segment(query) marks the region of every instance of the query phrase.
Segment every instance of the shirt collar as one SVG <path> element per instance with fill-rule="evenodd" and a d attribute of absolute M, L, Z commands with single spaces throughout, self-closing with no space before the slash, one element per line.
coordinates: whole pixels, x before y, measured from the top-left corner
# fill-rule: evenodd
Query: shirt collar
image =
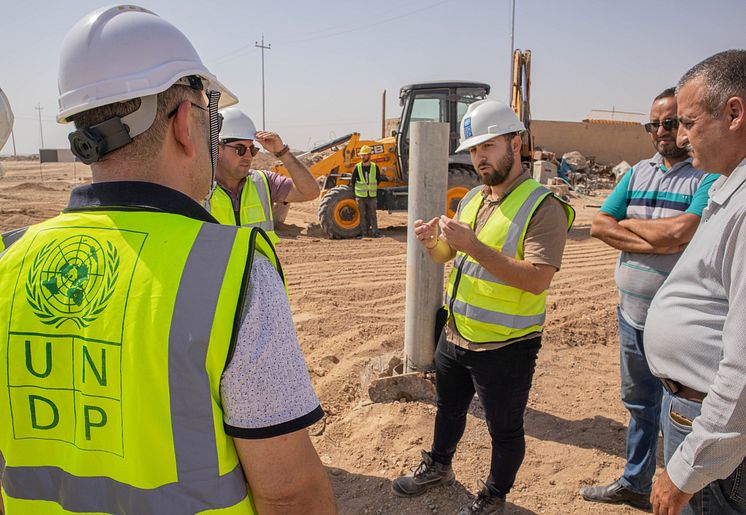
<path fill-rule="evenodd" d="M 665 166 L 663 157 L 660 153 L 656 153 L 650 160 L 650 164 L 660 169 Z M 692 159 L 693 158 L 689 157 L 685 160 L 680 162 L 673 165 L 670 169 L 666 169 L 666 173 L 672 172 L 692 163 Z"/>
<path fill-rule="evenodd" d="M 216 219 L 211 215 L 198 203 L 181 192 L 155 183 L 132 181 L 123 181 L 119 182 L 102 182 L 76 187 L 71 193 L 68 205 L 64 212 L 77 211 L 85 211 L 93 208 L 116 207 L 132 208 L 145 211 L 152 210 L 181 215 L 206 222 L 218 223 Z"/>
<path fill-rule="evenodd" d="M 710 200 L 722 206 L 746 181 L 746 158 L 744 158 L 729 176 L 720 176 L 712 185 L 710 191 Z"/>

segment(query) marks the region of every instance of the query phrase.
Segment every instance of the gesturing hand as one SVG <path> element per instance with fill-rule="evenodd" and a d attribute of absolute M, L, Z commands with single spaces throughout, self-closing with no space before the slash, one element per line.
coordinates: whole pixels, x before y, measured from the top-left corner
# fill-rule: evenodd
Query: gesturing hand
<path fill-rule="evenodd" d="M 448 241 L 449 245 L 458 251 L 470 254 L 472 250 L 477 246 L 478 240 L 475 233 L 467 223 L 461 222 L 443 215 L 439 220 L 439 226 L 442 233 Z"/>
<path fill-rule="evenodd" d="M 438 218 L 434 218 L 428 222 L 424 222 L 423 220 L 419 219 L 414 222 L 414 233 L 419 242 L 428 249 L 433 248 L 437 243 L 437 230 Z"/>

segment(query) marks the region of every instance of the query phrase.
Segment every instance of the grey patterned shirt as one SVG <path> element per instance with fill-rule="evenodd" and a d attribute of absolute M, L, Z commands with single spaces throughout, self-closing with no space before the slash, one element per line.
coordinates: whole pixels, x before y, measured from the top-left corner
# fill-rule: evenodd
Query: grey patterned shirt
<path fill-rule="evenodd" d="M 226 433 L 234 437 L 247 438 L 267 438 L 289 433 L 309 426 L 324 416 L 311 383 L 305 361 L 298 342 L 291 314 L 289 303 L 281 278 L 270 262 L 263 256 L 257 254 L 254 259 L 244 311 L 234 354 L 221 379 L 220 390 L 224 412 L 224 424 Z"/>
<path fill-rule="evenodd" d="M 727 177 L 720 177 L 710 188 L 710 201 L 703 213 L 700 228 L 654 298 L 649 310 L 644 335 L 644 344 L 647 360 L 654 375 L 673 380 L 706 394 L 699 416 L 693 421 L 692 432 L 687 436 L 669 461 L 667 471 L 674 484 L 684 492 L 696 492 L 712 481 L 728 477 L 746 457 L 746 323 L 746 159 Z"/>

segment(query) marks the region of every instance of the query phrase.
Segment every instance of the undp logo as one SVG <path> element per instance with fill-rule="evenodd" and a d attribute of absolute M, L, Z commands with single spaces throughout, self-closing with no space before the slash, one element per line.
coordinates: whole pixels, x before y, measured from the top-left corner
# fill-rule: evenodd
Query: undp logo
<path fill-rule="evenodd" d="M 119 274 L 119 259 L 117 250 L 110 242 L 106 242 L 106 249 L 94 238 L 84 235 L 70 237 L 58 243 L 55 239 L 44 246 L 36 256 L 29 270 L 25 288 L 27 300 L 33 311 L 44 324 L 60 327 L 64 323 L 71 320 L 78 328 L 86 327 L 102 313 L 108 304 L 114 291 Z"/>
<path fill-rule="evenodd" d="M 471 117 L 468 117 L 464 118 L 464 138 L 468 138 L 472 137 L 473 133 L 472 132 Z"/>

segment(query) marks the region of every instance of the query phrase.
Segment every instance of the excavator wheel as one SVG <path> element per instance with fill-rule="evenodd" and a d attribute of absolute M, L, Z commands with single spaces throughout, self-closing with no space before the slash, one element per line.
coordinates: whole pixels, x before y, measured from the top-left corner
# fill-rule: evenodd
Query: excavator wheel
<path fill-rule="evenodd" d="M 325 194 L 320 202 L 318 212 L 320 224 L 323 230 L 333 239 L 343 239 L 356 237 L 361 233 L 359 225 L 360 218 L 352 187 L 344 185 L 332 188 Z"/>
<path fill-rule="evenodd" d="M 452 217 L 455 215 L 459 202 L 469 191 L 481 183 L 476 173 L 471 167 L 461 166 L 451 166 L 448 171 L 448 189 L 446 195 L 446 210 L 447 216 Z"/>

